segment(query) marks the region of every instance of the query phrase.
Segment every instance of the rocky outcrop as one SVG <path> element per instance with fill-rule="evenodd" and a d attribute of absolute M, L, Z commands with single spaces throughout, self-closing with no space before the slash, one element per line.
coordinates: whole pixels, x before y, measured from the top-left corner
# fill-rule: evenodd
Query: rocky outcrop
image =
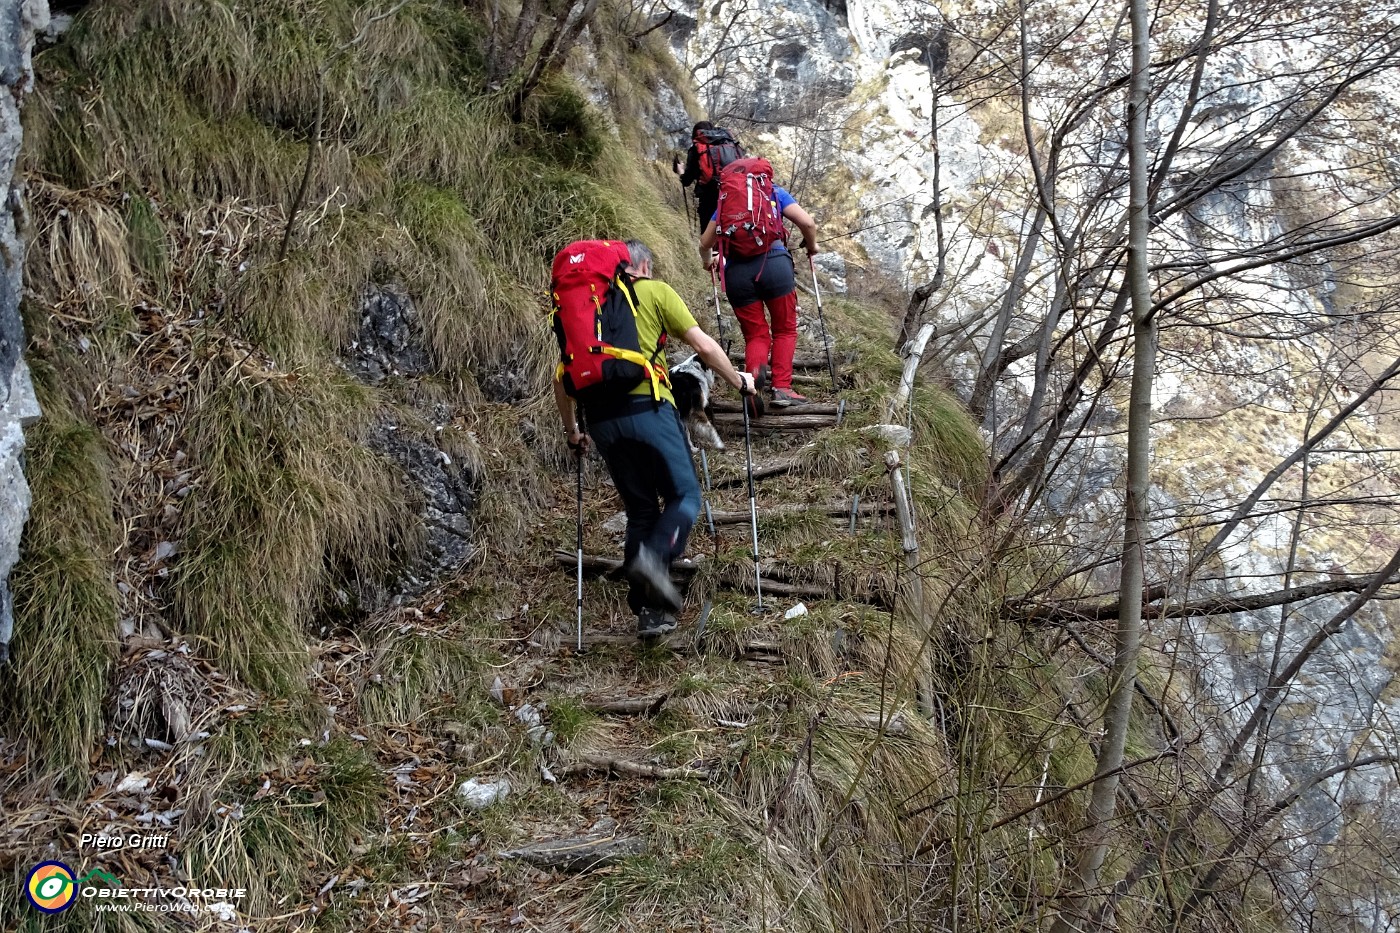
<path fill-rule="evenodd" d="M 36 32 L 48 28 L 49 12 L 45 0 L 12 0 L 0 8 L 0 100 L 0 181 L 4 186 L 3 208 L 0 212 L 0 661 L 6 660 L 13 626 L 12 603 L 6 580 L 18 557 L 20 537 L 30 504 L 30 493 L 22 470 L 23 426 L 39 416 L 39 409 L 23 354 L 24 341 L 19 309 L 21 295 L 25 213 L 22 180 L 15 176 L 21 141 L 19 106 L 31 83 L 30 53 Z"/>
<path fill-rule="evenodd" d="M 419 594 L 445 575 L 457 570 L 472 554 L 470 514 L 475 507 L 478 478 L 432 442 L 427 432 L 384 420 L 370 432 L 369 444 L 400 466 L 406 481 L 421 496 L 422 506 L 419 518 L 425 537 L 424 554 L 410 565 L 400 568 L 386 588 L 363 583 L 358 597 L 362 608 L 377 609 Z M 403 285 L 366 283 L 360 294 L 361 320 L 357 338 L 345 353 L 345 365 L 361 382 L 376 386 L 389 379 L 419 376 L 433 369 L 417 307 Z M 446 406 L 440 403 L 421 413 L 440 433 L 450 417 Z M 506 378 L 498 373 L 487 373 L 484 382 Z"/>
<path fill-rule="evenodd" d="M 419 374 L 430 370 L 431 361 L 422 335 L 418 312 L 411 298 L 403 287 L 395 284 L 369 284 L 365 285 L 361 293 L 361 323 L 357 339 L 351 347 L 349 366 L 358 378 L 371 385 L 377 385 L 389 377 Z"/>
<path fill-rule="evenodd" d="M 471 541 L 471 514 L 476 507 L 479 478 L 445 452 L 427 440 L 386 421 L 371 432 L 370 444 L 393 460 L 402 468 L 409 483 L 422 494 L 420 519 L 426 536 L 425 554 L 415 565 L 404 569 L 394 584 L 395 593 L 387 596 L 390 603 L 421 593 L 440 578 L 459 569 L 474 553 L 475 548 Z M 446 411 L 438 412 L 445 420 Z"/>

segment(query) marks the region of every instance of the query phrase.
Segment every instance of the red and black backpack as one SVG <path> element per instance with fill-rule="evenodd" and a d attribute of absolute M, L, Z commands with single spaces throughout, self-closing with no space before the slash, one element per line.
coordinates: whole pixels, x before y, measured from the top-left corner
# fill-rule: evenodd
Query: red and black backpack
<path fill-rule="evenodd" d="M 725 166 L 745 156 L 745 150 L 728 131 L 722 128 L 703 129 L 697 133 L 694 142 L 698 157 L 697 161 L 699 173 L 698 182 L 702 184 L 709 184 L 719 177 L 722 170 Z"/>
<path fill-rule="evenodd" d="M 760 157 L 740 159 L 725 166 L 720 175 L 717 221 L 718 240 L 721 254 L 743 257 L 763 256 L 777 243 L 786 241 L 786 228 L 777 212 L 772 180 L 773 170 L 768 160 Z"/>
<path fill-rule="evenodd" d="M 584 405 L 619 399 L 645 381 L 650 381 L 652 398 L 660 399 L 660 386 L 670 384 L 664 362 L 657 364 L 667 340 L 664 325 L 649 358 L 641 350 L 637 323 L 638 303 L 627 268 L 630 258 L 626 245 L 619 241 L 587 240 L 573 242 L 555 255 L 552 265 L 552 300 L 551 323 L 560 348 L 560 361 L 556 370 L 567 394 Z"/>

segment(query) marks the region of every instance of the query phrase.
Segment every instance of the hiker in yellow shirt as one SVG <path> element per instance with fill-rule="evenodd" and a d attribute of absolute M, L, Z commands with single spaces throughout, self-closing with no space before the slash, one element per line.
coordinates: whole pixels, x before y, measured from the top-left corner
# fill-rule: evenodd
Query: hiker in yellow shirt
<path fill-rule="evenodd" d="M 661 385 L 659 401 L 654 398 L 649 380 L 615 401 L 589 404 L 586 413 L 587 435 L 582 432 L 571 400 L 557 376 L 553 385 L 556 402 L 570 445 L 585 452 L 590 440 L 597 446 L 623 502 L 628 520 L 624 551 L 626 574 L 630 582 L 628 604 L 638 618 L 638 636 L 656 636 L 672 631 L 682 600 L 669 576 L 669 563 L 681 555 L 701 506 L 701 493 L 688 443 L 669 388 Z M 757 393 L 753 375 L 737 371 L 717 342 L 703 331 L 674 288 L 652 278 L 653 258 L 648 246 L 634 239 L 626 242 L 630 257 L 629 273 L 638 304 L 636 317 L 640 347 L 656 347 L 662 332 L 687 343 L 716 374 L 748 396 Z"/>

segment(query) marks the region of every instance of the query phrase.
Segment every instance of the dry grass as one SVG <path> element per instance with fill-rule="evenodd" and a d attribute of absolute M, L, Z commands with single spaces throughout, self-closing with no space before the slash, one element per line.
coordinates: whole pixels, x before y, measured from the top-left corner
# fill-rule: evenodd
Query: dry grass
<path fill-rule="evenodd" d="M 986 463 L 977 433 L 947 394 L 922 387 L 914 396 L 913 496 L 929 543 L 926 596 L 944 609 L 928 621 L 829 600 L 791 621 L 752 615 L 747 594 L 717 593 L 705 658 L 626 649 L 575 659 L 552 651 L 572 621 L 573 585 L 548 554 L 572 537 L 573 483 L 549 395 L 544 299 L 549 255 L 572 238 L 631 235 L 651 243 L 662 275 L 687 294 L 707 293 L 679 214 L 664 207 L 673 176 L 618 154 L 641 141 L 639 96 L 664 72 L 658 32 L 630 74 L 632 56 L 600 34 L 622 144 L 572 81 L 552 76 L 515 127 L 476 89 L 480 24 L 458 4 L 416 0 L 339 53 L 380 6 L 348 0 L 188 4 L 137 0 L 90 7 L 64 45 L 43 54 L 24 160 L 36 190 L 29 319 L 48 418 L 30 438 L 35 510 L 18 573 L 14 726 L 27 748 L 44 743 L 42 768 L 69 775 L 74 808 L 111 796 L 88 772 L 151 771 L 187 794 L 179 854 L 192 871 L 249 883 L 248 922 L 378 930 L 398 921 L 505 924 L 516 905 L 591 929 L 878 929 L 902 922 L 934 927 L 978 899 L 944 889 L 984 851 L 1006 865 L 1022 837 L 963 838 L 1025 792 L 1035 723 L 1050 717 L 1051 686 L 1018 672 L 1015 690 L 1002 690 L 999 653 L 1028 648 L 1010 639 L 979 641 L 1019 567 L 968 576 L 981 540 L 973 518 Z M 764 484 L 763 504 L 888 500 L 881 450 L 862 434 L 899 371 L 886 314 L 828 297 L 824 313 L 841 349 L 856 348 L 849 424 L 807 443 L 771 440 L 759 456 L 799 456 L 797 474 Z M 421 506 L 398 467 L 364 443 L 381 419 L 429 438 L 480 481 L 472 528 L 480 551 L 458 580 L 372 619 L 326 611 L 359 582 L 383 584 L 422 547 Z M 848 536 L 843 523 L 811 514 L 763 523 L 763 548 L 798 582 L 891 590 L 901 555 L 887 525 Z M 366 283 L 403 285 L 414 298 L 433 371 L 368 389 L 337 365 L 359 333 L 358 297 Z M 602 811 L 649 840 L 650 852 L 609 872 L 547 883 L 493 859 L 504 842 L 572 831 Z M 705 765 L 708 782 L 568 778 L 545 786 L 538 765 L 617 749 L 664 766 Z M 671 693 L 661 716 L 624 721 L 586 712 L 581 695 L 646 690 Z M 519 790 L 501 809 L 469 813 L 452 792 L 468 775 L 509 774 Z M 494 677 L 543 708 L 556 745 L 542 749 L 488 691 Z M 322 93 L 327 107 L 322 143 L 284 261 L 275 261 Z M 621 586 L 593 579 L 586 586 L 590 625 L 628 631 Z M 750 569 L 745 535 L 730 531 L 691 594 L 697 604 L 719 573 Z M 588 468 L 588 549 L 615 547 L 599 526 L 615 504 L 596 464 Z M 152 732 L 177 740 L 186 720 L 195 736 L 170 753 L 100 745 L 104 724 L 126 740 Z M 111 680 L 119 613 L 139 623 L 121 677 Z M 913 713 L 932 669 L 949 724 Z M 1064 781 L 1083 771 L 1082 745 L 1063 738 L 1054 771 Z M 734 659 L 754 639 L 776 644 L 780 665 Z M 399 901 L 405 887 L 432 876 L 431 898 Z M 108 689 L 131 701 L 122 718 L 103 708 Z M 744 508 L 742 488 L 715 495 L 716 507 Z M 929 853 L 920 846 L 940 836 L 960 841 Z M 734 456 L 712 464 L 717 476 L 736 472 Z M 896 711 L 901 729 L 870 727 Z M 1054 873 L 1038 860 L 1022 874 Z"/>
<path fill-rule="evenodd" d="M 26 471 L 33 495 L 19 562 L 10 579 L 16 621 L 12 645 L 13 663 L 4 667 L 1 688 L 11 701 L 5 704 L 6 732 L 23 738 L 35 759 L 35 775 L 48 770 L 59 772 L 70 786 L 81 786 L 103 727 L 107 679 L 118 653 L 117 598 L 108 557 L 121 537 L 110 512 L 112 464 L 99 434 L 77 416 L 56 385 L 56 373 L 41 363 L 33 368 L 44 418 L 27 431 Z"/>

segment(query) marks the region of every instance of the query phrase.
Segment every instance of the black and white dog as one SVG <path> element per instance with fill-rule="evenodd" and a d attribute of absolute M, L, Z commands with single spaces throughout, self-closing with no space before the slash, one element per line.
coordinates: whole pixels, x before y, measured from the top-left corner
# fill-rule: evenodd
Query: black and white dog
<path fill-rule="evenodd" d="M 710 394 L 715 382 L 715 375 L 696 354 L 670 367 L 669 372 L 672 390 L 678 411 L 686 428 L 687 438 L 692 452 L 702 447 L 717 450 L 724 450 L 725 446 L 710 419 Z"/>

